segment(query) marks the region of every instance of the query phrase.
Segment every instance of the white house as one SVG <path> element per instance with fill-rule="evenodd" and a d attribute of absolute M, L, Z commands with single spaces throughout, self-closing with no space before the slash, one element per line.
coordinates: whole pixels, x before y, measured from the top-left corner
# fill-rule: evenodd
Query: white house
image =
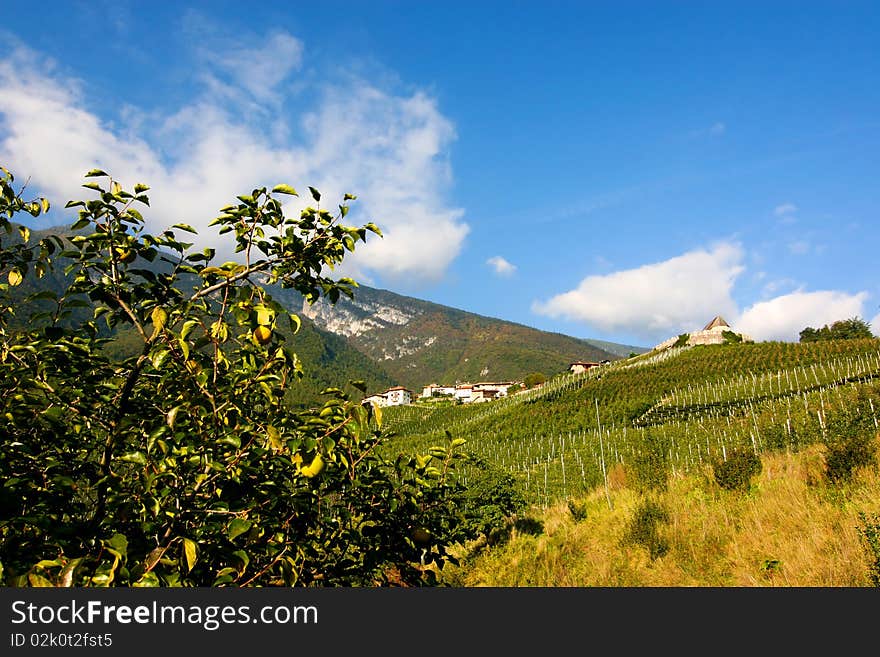
<path fill-rule="evenodd" d="M 454 397 L 459 400 L 463 403 L 468 403 L 472 400 L 473 390 L 473 384 L 460 384 L 455 386 L 455 390 Z"/>
<path fill-rule="evenodd" d="M 412 401 L 412 392 L 403 386 L 394 386 L 386 390 L 384 394 L 387 400 L 387 405 L 391 406 L 396 405 L 401 405 L 410 404 Z"/>
<path fill-rule="evenodd" d="M 509 388 L 515 384 L 515 382 L 481 382 L 474 384 L 472 396 L 480 395 L 485 400 L 489 400 L 507 396 Z"/>
<path fill-rule="evenodd" d="M 381 407 L 387 406 L 387 399 L 384 394 L 379 394 L 377 393 L 364 398 L 361 403 L 364 404 L 370 404 Z"/>
<path fill-rule="evenodd" d="M 406 388 L 401 386 L 394 386 L 381 393 L 377 393 L 364 398 L 361 403 L 366 404 L 368 403 L 377 405 L 381 407 L 411 404 L 412 400 L 412 392 Z"/>
<path fill-rule="evenodd" d="M 420 397 L 425 398 L 429 398 L 437 396 L 455 396 L 455 386 L 445 386 L 434 383 L 424 387 Z"/>

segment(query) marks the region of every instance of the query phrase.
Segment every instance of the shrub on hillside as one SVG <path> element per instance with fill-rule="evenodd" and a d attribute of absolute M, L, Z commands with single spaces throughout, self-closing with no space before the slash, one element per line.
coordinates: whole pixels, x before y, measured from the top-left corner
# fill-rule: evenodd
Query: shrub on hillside
<path fill-rule="evenodd" d="M 644 436 L 644 441 L 635 455 L 631 460 L 628 468 L 636 489 L 640 492 L 645 493 L 653 490 L 662 491 L 666 490 L 669 475 L 671 471 L 671 462 L 669 457 L 670 441 L 665 435 L 656 430 L 648 430 Z"/>
<path fill-rule="evenodd" d="M 826 421 L 824 443 L 826 448 L 825 461 L 827 477 L 833 484 L 851 479 L 856 469 L 874 464 L 876 450 L 875 437 L 877 433 L 871 414 L 859 404 L 832 416 Z"/>
<path fill-rule="evenodd" d="M 713 465 L 714 478 L 718 485 L 727 490 L 749 490 L 751 483 L 751 479 L 762 471 L 762 463 L 758 455 L 751 449 L 734 449 L 728 455 L 726 460 L 718 460 Z"/>
<path fill-rule="evenodd" d="M 660 530 L 661 525 L 668 522 L 669 517 L 666 509 L 658 503 L 650 499 L 645 499 L 637 509 L 635 514 L 627 526 L 623 539 L 624 545 L 633 545 L 645 547 L 648 551 L 652 561 L 668 553 L 670 547 L 668 540 L 661 535 Z"/>
<path fill-rule="evenodd" d="M 492 544 L 505 539 L 509 532 L 511 525 L 510 519 L 525 508 L 525 500 L 513 476 L 499 469 L 475 454 L 468 454 L 467 487 L 462 490 L 458 503 L 462 512 L 458 526 L 470 536 L 485 535 Z"/>
<path fill-rule="evenodd" d="M 569 499 L 567 502 L 568 509 L 571 514 L 573 519 L 577 522 L 579 522 L 586 519 L 588 515 L 588 505 L 586 502 Z"/>

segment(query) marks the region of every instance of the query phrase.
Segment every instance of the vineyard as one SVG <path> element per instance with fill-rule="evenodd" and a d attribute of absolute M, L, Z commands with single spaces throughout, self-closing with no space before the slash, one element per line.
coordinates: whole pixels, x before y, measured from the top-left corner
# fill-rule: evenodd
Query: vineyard
<path fill-rule="evenodd" d="M 483 404 L 419 404 L 383 409 L 384 425 L 393 435 L 389 448 L 406 451 L 423 449 L 442 440 L 445 432 L 466 440 L 467 449 L 482 462 L 514 475 L 529 501 L 546 506 L 564 498 L 580 495 L 604 484 L 613 469 L 630 466 L 651 446 L 661 445 L 672 471 L 692 472 L 707 463 L 724 460 L 732 449 L 747 448 L 759 453 L 769 450 L 795 450 L 833 437 L 834 433 L 859 424 L 877 427 L 880 408 L 880 340 L 872 339 L 798 343 L 775 342 L 687 347 L 621 360 L 577 374 L 558 375 L 539 388 Z"/>

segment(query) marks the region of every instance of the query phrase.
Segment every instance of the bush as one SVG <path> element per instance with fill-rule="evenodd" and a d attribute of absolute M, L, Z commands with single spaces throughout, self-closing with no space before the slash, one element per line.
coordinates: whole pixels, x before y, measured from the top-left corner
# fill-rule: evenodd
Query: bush
<path fill-rule="evenodd" d="M 717 484 L 722 488 L 728 490 L 748 490 L 751 484 L 751 479 L 762 471 L 762 463 L 758 455 L 750 449 L 735 449 L 729 452 L 726 460 L 716 461 L 713 465 L 714 477 Z"/>
<path fill-rule="evenodd" d="M 825 457 L 826 475 L 833 484 L 850 480 L 857 468 L 871 465 L 874 461 L 876 449 L 875 438 L 876 430 L 867 408 L 862 410 L 859 405 L 836 414 L 826 421 L 824 442 L 826 449 Z"/>
<path fill-rule="evenodd" d="M 583 521 L 587 518 L 588 514 L 587 510 L 589 505 L 585 502 L 581 502 L 570 499 L 567 502 L 568 509 L 571 514 L 573 519 L 577 522 Z"/>
<path fill-rule="evenodd" d="M 673 347 L 681 347 L 687 345 L 690 336 L 687 332 L 679 335 L 676 341 L 673 345 Z"/>
<path fill-rule="evenodd" d="M 741 335 L 729 330 L 722 331 L 722 336 L 724 340 L 724 344 L 738 344 L 743 342 L 743 339 Z"/>
<path fill-rule="evenodd" d="M 662 505 L 650 499 L 645 499 L 637 509 L 635 514 L 628 525 L 623 538 L 623 544 L 635 545 L 645 547 L 648 551 L 652 561 L 667 554 L 669 550 L 669 542 L 660 533 L 659 526 L 669 521 L 668 513 Z"/>
<path fill-rule="evenodd" d="M 647 430 L 644 436 L 644 441 L 635 455 L 630 461 L 628 469 L 637 491 L 644 493 L 655 490 L 662 491 L 667 489 L 669 475 L 671 471 L 671 464 L 669 456 L 670 444 L 670 439 L 658 430 Z"/>
<path fill-rule="evenodd" d="M 460 529 L 470 536 L 486 535 L 492 544 L 505 537 L 510 524 L 510 519 L 526 507 L 526 502 L 516 481 L 512 475 L 497 468 L 484 459 L 468 453 L 467 468 L 468 487 L 462 489 L 457 502 L 462 513 L 459 519 Z"/>

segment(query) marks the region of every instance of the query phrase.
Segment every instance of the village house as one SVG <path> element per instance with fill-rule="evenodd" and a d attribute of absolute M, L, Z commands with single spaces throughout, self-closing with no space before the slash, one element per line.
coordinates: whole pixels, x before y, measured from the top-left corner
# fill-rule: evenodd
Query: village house
<path fill-rule="evenodd" d="M 460 384 L 455 386 L 455 390 L 454 397 L 463 403 L 468 403 L 472 401 L 473 391 L 473 384 Z"/>
<path fill-rule="evenodd" d="M 584 372 L 593 367 L 599 366 L 603 363 L 597 362 L 593 362 L 577 361 L 569 364 L 569 371 L 572 373 L 580 373 Z"/>
<path fill-rule="evenodd" d="M 424 387 L 420 397 L 425 398 L 429 398 L 439 396 L 455 396 L 455 386 L 445 386 L 434 383 Z"/>
<path fill-rule="evenodd" d="M 511 382 L 482 382 L 474 384 L 472 397 L 479 395 L 480 399 L 486 401 L 508 396 L 508 389 L 512 386 L 516 385 L 516 382 Z M 472 401 L 478 401 L 475 397 Z"/>
<path fill-rule="evenodd" d="M 374 394 L 364 398 L 361 403 L 364 404 L 373 404 L 381 407 L 411 404 L 412 400 L 412 392 L 403 386 L 395 386 L 389 388 L 383 392 Z"/>

